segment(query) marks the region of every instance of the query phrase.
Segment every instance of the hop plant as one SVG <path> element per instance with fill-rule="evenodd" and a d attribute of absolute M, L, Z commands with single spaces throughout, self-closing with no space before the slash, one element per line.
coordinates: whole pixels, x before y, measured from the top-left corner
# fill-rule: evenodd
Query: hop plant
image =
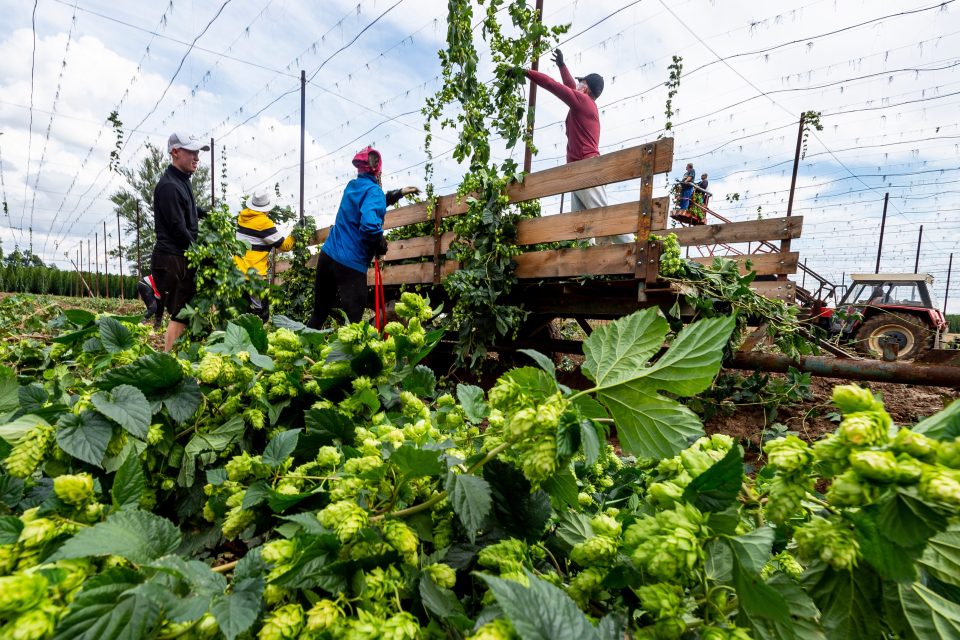
<path fill-rule="evenodd" d="M 368 522 L 368 513 L 352 500 L 341 500 L 330 504 L 317 514 L 319 522 L 325 527 L 334 531 L 342 542 L 347 542 L 361 530 Z"/>
<path fill-rule="evenodd" d="M 871 480 L 884 483 L 895 482 L 898 478 L 898 461 L 890 451 L 862 450 L 851 452 L 849 459 L 852 469 L 862 477 Z"/>
<path fill-rule="evenodd" d="M 918 433 L 906 428 L 901 428 L 896 435 L 891 445 L 894 451 L 907 454 L 920 460 L 931 461 L 937 454 L 940 443 L 922 434 Z"/>
<path fill-rule="evenodd" d="M 423 571 L 430 576 L 437 585 L 444 588 L 453 588 L 456 583 L 457 575 L 455 570 L 447 564 L 441 563 L 436 563 L 424 567 Z"/>
<path fill-rule="evenodd" d="M 796 530 L 794 537 L 799 555 L 806 559 L 819 558 L 837 570 L 848 570 L 856 567 L 859 557 L 859 545 L 854 534 L 849 525 L 837 520 L 829 520 L 816 516 Z"/>
<path fill-rule="evenodd" d="M 637 588 L 636 592 L 644 609 L 656 619 L 667 617 L 675 617 L 683 612 L 684 589 L 680 585 L 664 583 L 655 583 Z"/>
<path fill-rule="evenodd" d="M 69 504 L 76 506 L 82 506 L 89 502 L 94 496 L 94 485 L 92 476 L 88 473 L 83 473 L 75 475 L 65 475 L 54 478 L 53 486 L 54 492 L 58 498 Z"/>
<path fill-rule="evenodd" d="M 36 470 L 52 441 L 54 433 L 54 427 L 45 424 L 36 426 L 26 433 L 12 449 L 5 461 L 7 472 L 11 476 L 24 479 L 30 477 Z"/>
<path fill-rule="evenodd" d="M 703 529 L 703 516 L 694 506 L 687 504 L 677 504 L 674 509 L 659 512 L 654 516 L 644 516 L 628 527 L 624 534 L 624 546 L 631 551 L 630 556 L 634 563 L 658 579 L 665 581 L 685 581 L 704 560 L 699 538 Z"/>
<path fill-rule="evenodd" d="M 303 608 L 298 604 L 287 604 L 273 611 L 268 614 L 258 635 L 258 640 L 294 640 L 298 638 L 305 622 Z"/>
<path fill-rule="evenodd" d="M 832 505 L 839 506 L 854 507 L 869 504 L 875 501 L 878 494 L 878 489 L 867 482 L 853 469 L 849 469 L 842 474 L 836 477 L 827 491 L 826 498 Z"/>
<path fill-rule="evenodd" d="M 868 411 L 849 414 L 845 416 L 838 429 L 838 434 L 843 441 L 854 446 L 876 446 L 884 444 L 887 439 L 887 430 L 888 426 L 882 416 L 877 411 Z"/>
<path fill-rule="evenodd" d="M 882 404 L 878 401 L 870 390 L 862 388 L 854 384 L 848 385 L 839 385 L 834 387 L 832 395 L 832 400 L 834 404 L 843 414 L 847 414 L 871 411 L 882 408 Z"/>
<path fill-rule="evenodd" d="M 343 612 L 335 602 L 326 599 L 322 599 L 317 601 L 307 613 L 306 631 L 315 633 L 324 631 L 333 627 L 339 619 L 343 617 Z"/>
<path fill-rule="evenodd" d="M 935 468 L 926 471 L 921 475 L 919 488 L 921 496 L 930 501 L 940 502 L 960 507 L 960 471 L 947 468 Z"/>
<path fill-rule="evenodd" d="M 783 524 L 793 517 L 800 511 L 803 500 L 809 491 L 813 489 L 813 481 L 805 475 L 796 473 L 786 474 L 777 473 L 771 482 L 768 489 L 768 500 L 766 506 L 766 513 L 768 518 L 775 523 Z"/>
<path fill-rule="evenodd" d="M 419 541 L 417 534 L 410 527 L 400 520 L 392 519 L 388 519 L 383 522 L 382 529 L 385 538 L 388 544 L 398 552 L 408 564 L 416 564 L 418 555 Z"/>
<path fill-rule="evenodd" d="M 197 365 L 196 376 L 203 383 L 212 385 L 216 383 L 222 372 L 224 367 L 224 359 L 218 354 L 210 353 L 206 353 Z"/>
<path fill-rule="evenodd" d="M 571 551 L 570 556 L 571 560 L 584 567 L 588 567 L 598 565 L 608 565 L 615 559 L 618 549 L 616 539 L 602 535 L 598 535 L 584 541 L 575 545 Z"/>
<path fill-rule="evenodd" d="M 54 631 L 59 607 L 48 604 L 25 612 L 0 629 L 0 637 L 11 640 L 41 640 L 51 637 Z"/>
<path fill-rule="evenodd" d="M 403 611 L 393 615 L 384 621 L 380 631 L 380 637 L 384 640 L 418 640 L 420 637 L 420 626 L 415 617 L 409 612 Z"/>
<path fill-rule="evenodd" d="M 262 546 L 261 556 L 264 561 L 270 564 L 277 565 L 281 565 L 289 563 L 294 557 L 296 550 L 296 544 L 290 540 L 283 539 L 270 542 Z"/>
<path fill-rule="evenodd" d="M 675 233 L 670 233 L 666 237 L 662 237 L 651 234 L 649 237 L 650 241 L 659 241 L 663 243 L 660 258 L 660 265 L 659 270 L 660 274 L 666 277 L 681 276 L 684 271 L 684 262 L 681 256 L 681 251 L 679 242 Z"/>
<path fill-rule="evenodd" d="M 7 614 L 29 610 L 34 608 L 45 598 L 48 582 L 42 574 L 20 574 L 0 578 L 0 613 Z"/>
<path fill-rule="evenodd" d="M 788 472 L 805 471 L 812 460 L 812 456 L 809 445 L 794 435 L 789 435 L 784 438 L 771 441 L 764 445 L 769 464 L 778 470 Z"/>
<path fill-rule="evenodd" d="M 472 635 L 468 636 L 468 640 L 514 640 L 519 637 L 516 633 L 511 623 L 506 618 L 498 618 L 479 627 Z"/>
<path fill-rule="evenodd" d="M 937 462 L 942 465 L 955 469 L 960 469 L 960 437 L 956 437 L 953 441 L 940 442 L 937 452 Z"/>

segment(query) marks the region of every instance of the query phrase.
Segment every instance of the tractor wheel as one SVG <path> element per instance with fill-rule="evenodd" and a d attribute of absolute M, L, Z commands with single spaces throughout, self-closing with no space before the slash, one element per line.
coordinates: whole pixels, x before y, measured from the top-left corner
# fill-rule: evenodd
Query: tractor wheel
<path fill-rule="evenodd" d="M 912 359 L 932 348 L 933 340 L 933 332 L 918 318 L 908 314 L 889 312 L 877 315 L 864 322 L 856 333 L 856 349 L 863 355 L 877 358 L 882 357 L 881 337 L 893 337 L 899 344 L 898 360 Z"/>

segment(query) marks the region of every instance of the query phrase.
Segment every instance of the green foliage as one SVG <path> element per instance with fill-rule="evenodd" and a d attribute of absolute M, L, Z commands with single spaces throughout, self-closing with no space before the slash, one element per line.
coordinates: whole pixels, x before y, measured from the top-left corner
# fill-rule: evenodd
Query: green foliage
<path fill-rule="evenodd" d="M 812 447 L 793 436 L 765 444 L 769 467 L 747 476 L 740 447 L 725 435 L 703 436 L 694 415 L 672 398 L 701 393 L 714 379 L 734 318 L 702 319 L 672 337 L 657 310 L 641 312 L 595 329 L 587 344 L 584 368 L 597 387 L 577 393 L 559 384 L 548 361 L 506 373 L 488 390 L 461 384 L 453 395 L 428 383 L 419 362 L 432 343 L 421 323 L 434 314 L 423 301 L 407 293 L 386 338 L 364 323 L 325 333 L 265 327 L 242 315 L 177 359 L 146 347 L 136 324 L 77 311 L 57 320 L 64 335 L 39 347 L 58 354 L 41 366 L 21 367 L 1 348 L 0 386 L 3 471 L 0 478 L 0 624 L 53 638 L 430 637 L 680 637 L 725 638 L 935 637 L 951 633 L 958 615 L 956 510 L 960 500 L 960 443 L 951 430 L 954 408 L 927 420 L 923 431 L 894 430 L 880 400 L 859 387 L 837 387 L 835 400 L 844 417 L 836 432 Z M 612 423 L 625 449 L 642 457 L 620 457 L 600 439 Z"/>
<path fill-rule="evenodd" d="M 242 273 L 235 265 L 232 257 L 244 254 L 249 245 L 236 237 L 235 219 L 225 204 L 209 212 L 201 221 L 198 238 L 186 252 L 189 267 L 196 270 L 196 294 L 180 316 L 188 322 L 187 334 L 194 338 L 203 336 L 214 330 L 226 328 L 227 322 L 249 312 L 251 295 L 261 299 L 270 286 L 251 269 L 249 274 Z"/>
<path fill-rule="evenodd" d="M 311 256 L 308 244 L 316 235 L 316 224 L 313 217 L 306 217 L 303 224 L 295 226 L 292 233 L 295 242 L 290 263 L 290 268 L 282 274 L 283 282 L 283 294 L 274 297 L 271 313 L 295 319 L 308 318 L 313 308 L 313 293 L 316 267 L 308 267 L 307 263 Z"/>
<path fill-rule="evenodd" d="M 803 132 L 802 137 L 802 144 L 801 159 L 805 158 L 807 148 L 807 144 L 811 128 L 821 132 L 823 129 L 820 119 L 822 112 L 810 110 L 802 113 L 801 118 L 803 123 L 802 128 Z"/>
<path fill-rule="evenodd" d="M 811 384 L 811 374 L 801 373 L 791 367 L 784 377 L 776 377 L 758 371 L 746 376 L 736 373 L 724 373 L 718 376 L 711 388 L 700 394 L 688 405 L 707 421 L 718 414 L 730 415 L 739 409 L 750 407 L 762 408 L 768 422 L 776 421 L 779 407 L 797 404 L 812 399 Z"/>
<path fill-rule="evenodd" d="M 480 35 L 487 44 L 495 75 L 493 83 L 483 83 L 476 74 L 481 54 L 474 40 L 473 0 L 452 0 L 448 5 L 447 49 L 439 51 L 444 85 L 436 95 L 427 99 L 423 112 L 427 119 L 425 126 L 428 158 L 426 198 L 433 203 L 431 143 L 435 121 L 443 128 L 457 129 L 458 137 L 452 157 L 469 165 L 456 194 L 469 205 L 467 213 L 457 217 L 453 228 L 457 235 L 446 256 L 460 263 L 459 268 L 445 279 L 444 286 L 453 303 L 452 325 L 458 334 L 457 358 L 459 363 L 475 365 L 496 339 L 515 335 L 526 315 L 520 307 L 502 303 L 515 281 L 516 223 L 520 218 L 539 214 L 538 203 L 511 207 L 504 191 L 510 183 L 523 179 L 516 163 L 511 157 L 501 163 L 492 162 L 489 137 L 497 134 L 510 150 L 520 141 L 531 145 L 532 131 L 528 126 L 523 88 L 525 77 L 517 70 L 546 51 L 568 27 L 545 27 L 533 6 L 524 1 L 508 3 L 507 8 L 515 37 L 508 37 L 498 19 L 504 0 L 487 1 Z"/>
<path fill-rule="evenodd" d="M 665 105 L 665 110 L 666 122 L 664 128 L 665 131 L 670 131 L 673 126 L 671 120 L 674 114 L 672 101 L 679 89 L 682 70 L 682 56 L 673 55 L 671 64 L 668 67 L 669 75 L 668 80 L 665 84 L 668 90 L 667 99 Z"/>

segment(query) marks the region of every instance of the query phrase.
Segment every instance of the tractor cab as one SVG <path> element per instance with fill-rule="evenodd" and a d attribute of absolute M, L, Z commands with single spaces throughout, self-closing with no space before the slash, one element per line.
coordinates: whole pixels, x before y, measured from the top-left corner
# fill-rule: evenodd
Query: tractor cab
<path fill-rule="evenodd" d="M 930 274 L 899 273 L 895 274 L 853 274 L 851 285 L 830 317 L 830 333 L 852 342 L 857 350 L 864 355 L 876 357 L 882 353 L 884 341 L 893 340 L 897 348 L 898 359 L 911 359 L 934 347 L 948 324 L 934 297 L 932 289 L 933 278 Z"/>

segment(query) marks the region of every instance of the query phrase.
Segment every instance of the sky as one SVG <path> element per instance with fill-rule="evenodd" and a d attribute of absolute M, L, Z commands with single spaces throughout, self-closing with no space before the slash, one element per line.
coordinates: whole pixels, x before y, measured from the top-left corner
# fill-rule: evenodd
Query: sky
<path fill-rule="evenodd" d="M 369 143 L 384 153 L 384 188 L 424 184 L 424 152 L 421 107 L 439 86 L 438 50 L 445 44 L 446 2 L 439 0 L 212 0 L 206 1 L 0 0 L 0 194 L 8 209 L 0 214 L 2 250 L 31 246 L 46 261 L 68 269 L 77 247 L 107 227 L 115 244 L 116 215 L 108 198 L 124 181 L 109 165 L 119 137 L 107 118 L 115 110 L 122 124 L 119 163 L 135 168 L 149 143 L 162 147 L 175 129 L 213 140 L 218 189 L 225 168 L 228 203 L 238 210 L 241 195 L 279 183 L 283 201 L 296 207 L 299 197 L 300 69 L 309 77 L 305 99 L 306 213 L 326 225 L 333 220 L 343 187 L 353 174 L 350 158 Z M 663 195 L 688 162 L 709 175 L 714 209 L 730 221 L 785 216 L 800 112 L 820 111 L 823 131 L 811 131 L 799 169 L 793 214 L 805 217 L 802 237 L 791 244 L 808 267 L 837 283 L 852 273 L 874 271 L 884 194 L 890 192 L 881 271 L 912 273 L 922 224 L 919 271 L 934 275 L 936 296 L 943 303 L 950 253 L 957 252 L 947 312 L 960 311 L 960 1 L 782 0 L 773 4 L 732 0 L 544 0 L 544 21 L 571 26 L 560 47 L 575 74 L 599 72 L 607 82 L 600 100 L 602 153 L 652 141 L 664 133 L 667 69 L 673 55 L 682 56 L 683 72 L 674 104 L 675 156 L 672 173 L 657 178 L 655 196 Z M 564 163 L 564 106 L 548 94 L 538 96 L 535 171 Z M 447 154 L 453 139 L 450 131 L 435 135 L 437 193 L 453 192 L 463 172 Z M 611 203 L 637 199 L 639 186 L 633 181 L 607 187 Z M 560 209 L 556 198 L 544 202 L 545 214 Z M 557 76 L 556 66 L 544 59 L 540 69 Z M 481 75 L 492 73 L 481 59 Z M 494 144 L 501 157 L 511 153 Z"/>

